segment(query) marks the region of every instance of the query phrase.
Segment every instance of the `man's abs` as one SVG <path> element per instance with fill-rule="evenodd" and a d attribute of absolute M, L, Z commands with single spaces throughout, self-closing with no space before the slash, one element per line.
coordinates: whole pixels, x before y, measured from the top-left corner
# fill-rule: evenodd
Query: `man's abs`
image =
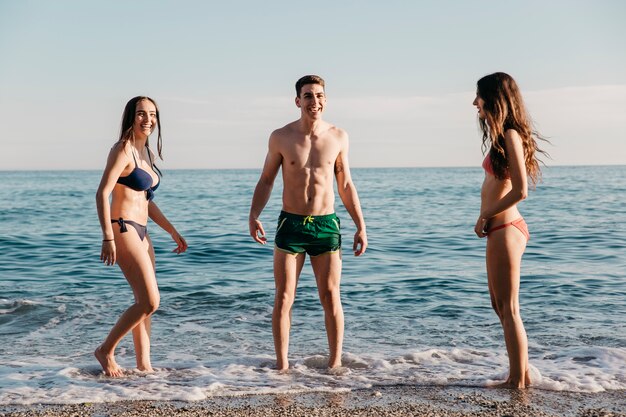
<path fill-rule="evenodd" d="M 304 215 L 323 215 L 335 212 L 334 205 L 335 196 L 332 182 L 327 185 L 322 185 L 318 183 L 314 185 L 304 186 L 295 186 L 291 181 L 285 181 L 283 191 L 282 206 L 284 211 L 295 214 Z"/>

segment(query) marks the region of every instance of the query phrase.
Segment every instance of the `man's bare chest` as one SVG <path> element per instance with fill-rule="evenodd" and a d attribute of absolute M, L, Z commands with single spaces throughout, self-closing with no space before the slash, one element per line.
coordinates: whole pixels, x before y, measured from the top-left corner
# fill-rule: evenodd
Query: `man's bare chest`
<path fill-rule="evenodd" d="M 284 163 L 295 168 L 315 168 L 332 167 L 337 159 L 340 149 L 336 144 L 329 140 L 323 141 L 309 141 L 302 143 L 295 143 L 285 149 L 283 153 Z"/>

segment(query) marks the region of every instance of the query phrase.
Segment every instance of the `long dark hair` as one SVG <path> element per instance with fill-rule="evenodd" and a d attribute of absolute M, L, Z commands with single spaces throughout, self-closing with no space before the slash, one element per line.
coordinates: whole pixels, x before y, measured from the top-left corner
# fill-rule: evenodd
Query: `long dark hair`
<path fill-rule="evenodd" d="M 162 152 L 162 143 L 161 128 L 159 107 L 156 102 L 152 98 L 145 96 L 136 96 L 128 101 L 123 112 L 120 132 L 119 141 L 125 146 L 129 140 L 134 140 L 134 132 L 133 128 L 137 104 L 144 100 L 150 101 L 155 106 L 158 132 L 157 147 L 158 157 L 163 161 Z M 149 150 L 148 154 L 152 167 L 162 176 L 161 172 L 156 166 L 152 160 Z M 149 147 L 149 137 L 146 141 L 146 146 Z"/>
<path fill-rule="evenodd" d="M 525 107 L 521 93 L 517 84 L 511 76 L 502 72 L 497 72 L 480 78 L 477 83 L 477 94 L 484 102 L 483 108 L 485 115 L 485 119 L 478 119 L 483 134 L 482 139 L 483 154 L 488 149 L 495 176 L 500 180 L 508 177 L 508 158 L 504 138 L 505 130 L 514 129 L 521 137 L 523 147 L 526 171 L 533 185 L 537 184 L 541 178 L 541 172 L 537 153 L 541 153 L 547 156 L 547 153 L 538 147 L 537 140 L 548 141 L 533 128 L 533 123 Z"/>

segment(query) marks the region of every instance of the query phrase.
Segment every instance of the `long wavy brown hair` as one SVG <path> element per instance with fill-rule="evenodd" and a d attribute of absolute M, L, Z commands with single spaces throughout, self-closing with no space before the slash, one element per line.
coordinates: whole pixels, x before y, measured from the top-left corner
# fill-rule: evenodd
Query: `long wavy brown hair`
<path fill-rule="evenodd" d="M 127 141 L 134 141 L 134 132 L 133 128 L 137 104 L 144 100 L 150 101 L 155 106 L 158 132 L 157 147 L 158 157 L 163 161 L 162 152 L 162 143 L 161 128 L 159 107 L 156 102 L 152 98 L 145 96 L 138 96 L 129 100 L 126 105 L 123 112 L 120 132 L 119 141 L 126 145 Z M 150 158 L 151 165 L 161 176 L 162 173 Z M 146 141 L 146 147 L 149 147 L 149 137 Z M 148 151 L 149 158 L 150 157 L 150 152 Z"/>
<path fill-rule="evenodd" d="M 549 155 L 538 147 L 537 140 L 548 141 L 535 130 L 531 119 L 526 110 L 521 93 L 517 84 L 511 76 L 502 72 L 497 72 L 480 78 L 477 83 L 477 94 L 484 102 L 483 108 L 485 115 L 484 119 L 478 119 L 483 134 L 482 139 L 482 149 L 484 154 L 489 148 L 489 155 L 496 178 L 503 179 L 508 178 L 508 157 L 504 137 L 505 130 L 515 129 L 522 139 L 526 172 L 534 187 L 541 179 L 541 170 L 539 164 L 541 160 L 536 157 L 538 153 Z"/>

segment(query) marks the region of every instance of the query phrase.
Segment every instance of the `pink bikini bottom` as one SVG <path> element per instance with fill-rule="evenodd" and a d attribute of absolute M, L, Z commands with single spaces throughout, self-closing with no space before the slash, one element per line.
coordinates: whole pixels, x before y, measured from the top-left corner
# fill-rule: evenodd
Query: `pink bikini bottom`
<path fill-rule="evenodd" d="M 523 218 L 519 218 L 511 222 L 496 226 L 491 228 L 487 231 L 487 235 L 488 235 L 497 230 L 502 229 L 506 227 L 512 226 L 516 228 L 523 233 L 527 240 L 530 240 L 530 236 L 527 225 Z"/>

